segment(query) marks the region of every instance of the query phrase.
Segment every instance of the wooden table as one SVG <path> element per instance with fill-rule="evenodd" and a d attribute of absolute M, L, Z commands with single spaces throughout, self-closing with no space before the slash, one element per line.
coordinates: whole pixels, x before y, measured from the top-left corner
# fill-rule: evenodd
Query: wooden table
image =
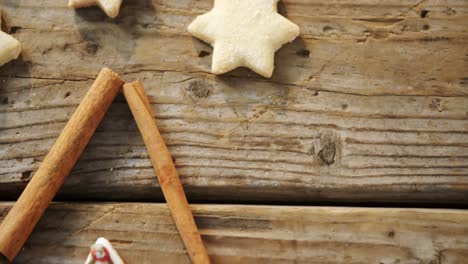
<path fill-rule="evenodd" d="M 23 57 L 0 68 L 0 200 L 12 201 L 17 198 L 66 123 L 101 67 L 106 66 L 118 72 L 128 81 L 141 79 L 150 97 L 158 124 L 173 156 L 190 201 L 205 204 L 193 206 L 210 254 L 216 262 L 305 263 L 461 263 L 468 258 L 468 212 L 461 210 L 304 207 L 314 205 L 445 207 L 464 207 L 468 200 L 468 3 L 464 0 L 428 0 L 402 1 L 352 0 L 326 1 L 312 0 L 280 1 L 280 12 L 302 28 L 300 37 L 277 52 L 274 78 L 265 79 L 246 69 L 239 69 L 222 76 L 210 74 L 212 47 L 191 37 L 185 28 L 192 20 L 212 7 L 210 0 L 125 0 L 118 19 L 108 19 L 99 8 L 72 10 L 66 7 L 66 1 L 42 0 L 0 0 L 5 29 L 23 43 Z M 169 215 L 143 143 L 123 96 L 119 95 L 56 199 L 69 202 L 52 205 L 16 262 L 60 263 L 63 257 L 70 263 L 83 263 L 89 245 L 99 236 L 107 236 L 129 263 L 170 263 L 189 262 Z M 6 214 L 11 202 L 0 203 L 0 216 Z"/>

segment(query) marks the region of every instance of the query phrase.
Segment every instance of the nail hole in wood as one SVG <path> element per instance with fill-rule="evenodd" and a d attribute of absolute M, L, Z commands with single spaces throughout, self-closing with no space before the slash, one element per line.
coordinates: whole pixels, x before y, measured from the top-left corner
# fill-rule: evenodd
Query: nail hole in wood
<path fill-rule="evenodd" d="M 22 172 L 21 179 L 22 180 L 28 180 L 30 177 L 32 173 L 32 171 L 28 171 L 30 170 Z"/>
<path fill-rule="evenodd" d="M 322 30 L 324 32 L 325 32 L 333 30 L 333 27 L 327 25 L 323 27 Z"/>
<path fill-rule="evenodd" d="M 429 11 L 427 10 L 421 10 L 420 15 L 421 18 L 426 18 L 427 14 L 428 16 Z"/>

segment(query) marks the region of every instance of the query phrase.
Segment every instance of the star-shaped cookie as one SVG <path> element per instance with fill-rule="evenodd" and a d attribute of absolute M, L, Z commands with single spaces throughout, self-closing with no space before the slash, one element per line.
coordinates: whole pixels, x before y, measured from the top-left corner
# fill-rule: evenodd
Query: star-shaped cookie
<path fill-rule="evenodd" d="M 1 66 L 6 63 L 17 58 L 21 52 L 21 46 L 20 42 L 11 36 L 5 33 L 0 30 L 0 66 Z M 1 10 L 0 12 L 0 29 L 1 27 Z"/>
<path fill-rule="evenodd" d="M 107 15 L 109 17 L 114 18 L 118 16 L 122 0 L 69 0 L 68 4 L 70 7 L 77 8 L 87 7 L 96 5 L 100 7 Z"/>
<path fill-rule="evenodd" d="M 212 72 L 216 74 L 221 74 L 242 66 L 248 67 L 264 77 L 271 77 L 274 67 L 274 54 L 283 44 L 293 41 L 299 34 L 299 27 L 284 17 L 277 13 L 277 4 L 278 0 L 215 0 L 213 9 L 207 13 L 199 16 L 189 25 L 188 29 L 191 34 L 213 46 L 213 50 Z"/>

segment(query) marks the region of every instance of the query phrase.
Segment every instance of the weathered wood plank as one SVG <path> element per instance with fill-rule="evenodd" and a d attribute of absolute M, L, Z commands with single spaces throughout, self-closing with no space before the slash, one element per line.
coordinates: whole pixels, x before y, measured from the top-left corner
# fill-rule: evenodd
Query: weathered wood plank
<path fill-rule="evenodd" d="M 297 207 L 221 205 L 193 205 L 194 216 L 210 255 L 215 263 L 462 263 L 468 256 L 468 212 L 460 210 L 388 209 L 364 208 Z M 56 203 L 50 207 L 18 257 L 15 263 L 82 263 L 86 256 L 90 246 L 99 235 L 109 238 L 127 263 L 190 263 L 185 250 L 165 204 L 120 203 L 91 204 L 87 203 Z M 12 203 L 0 203 L 0 219 L 4 216 Z"/>
<path fill-rule="evenodd" d="M 24 1 L 0 0 L 0 4 L 6 16 L 6 24 L 24 44 L 24 59 L 10 63 L 0 70 L 0 198 L 16 198 L 76 107 L 100 67 L 105 65 L 119 71 L 127 81 L 141 78 L 151 99 L 158 123 L 173 155 L 191 200 L 304 202 L 316 200 L 460 203 L 468 201 L 468 50 L 468 3 L 461 0 L 441 1 L 332 1 L 281 1 L 280 10 L 301 27 L 301 38 L 278 51 L 275 76 L 269 81 L 243 69 L 218 77 L 210 75 L 211 48 L 189 36 L 185 29 L 195 16 L 210 9 L 211 1 L 126 1 L 117 20 L 108 20 L 97 7 L 72 11 L 62 3 L 50 0 Z M 123 98 L 118 98 L 61 192 L 62 198 L 158 200 L 161 194 L 140 137 Z"/>

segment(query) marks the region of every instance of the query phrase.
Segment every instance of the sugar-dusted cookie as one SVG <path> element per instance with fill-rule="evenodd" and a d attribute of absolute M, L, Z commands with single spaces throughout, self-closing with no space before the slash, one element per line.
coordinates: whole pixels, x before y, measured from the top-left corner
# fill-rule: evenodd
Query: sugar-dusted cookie
<path fill-rule="evenodd" d="M 109 17 L 114 18 L 118 16 L 121 4 L 122 4 L 122 0 L 69 0 L 68 4 L 70 7 L 77 8 L 87 7 L 96 5 L 100 7 Z"/>
<path fill-rule="evenodd" d="M 1 66 L 6 63 L 17 58 L 21 52 L 21 46 L 20 42 L 8 34 L 1 31 L 0 32 L 0 66 Z M 1 27 L 1 9 L 0 11 L 0 29 Z"/>
<path fill-rule="evenodd" d="M 209 12 L 199 16 L 189 25 L 188 29 L 192 35 L 212 45 L 214 49 L 213 53 L 212 72 L 216 74 L 222 74 L 240 66 L 244 66 L 250 68 L 259 74 L 265 77 L 271 77 L 274 67 L 274 54 L 283 44 L 293 41 L 299 34 L 299 27 L 284 17 L 277 13 L 277 4 L 278 0 L 215 0 L 213 9 Z"/>

